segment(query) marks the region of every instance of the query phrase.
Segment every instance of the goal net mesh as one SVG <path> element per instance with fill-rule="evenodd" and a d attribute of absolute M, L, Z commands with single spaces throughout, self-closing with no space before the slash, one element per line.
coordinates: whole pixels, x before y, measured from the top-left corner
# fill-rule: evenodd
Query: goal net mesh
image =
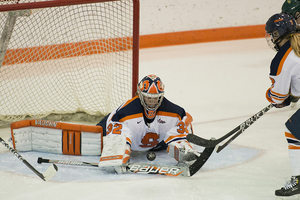
<path fill-rule="evenodd" d="M 133 69 L 138 66 L 133 64 L 133 51 L 134 47 L 133 30 L 133 18 L 134 8 L 132 0 L 108 1 L 74 5 L 58 6 L 51 7 L 51 2 L 60 2 L 59 0 L 53 1 L 25 1 L 0 1 L 0 9 L 6 5 L 28 5 L 27 9 L 0 12 L 0 31 L 1 35 L 0 46 L 0 126 L 26 118 L 74 121 L 91 121 L 96 122 L 117 107 L 126 100 L 132 97 Z M 34 9 L 38 3 L 44 3 L 45 7 Z"/>

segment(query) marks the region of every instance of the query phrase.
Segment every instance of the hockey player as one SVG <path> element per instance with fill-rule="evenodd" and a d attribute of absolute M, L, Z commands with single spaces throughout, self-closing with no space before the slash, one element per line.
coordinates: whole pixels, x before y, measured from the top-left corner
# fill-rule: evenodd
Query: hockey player
<path fill-rule="evenodd" d="M 104 131 L 103 144 L 103 149 L 100 160 L 99 165 L 108 167 L 113 166 L 117 173 L 124 173 L 126 164 L 129 160 L 131 151 L 148 151 L 167 150 L 170 156 L 174 158 L 179 162 L 187 162 L 195 159 L 199 156 L 198 152 L 194 151 L 190 145 L 186 140 L 187 128 L 187 118 L 185 110 L 179 106 L 174 104 L 164 97 L 164 85 L 159 77 L 155 75 L 147 75 L 138 84 L 137 95 L 123 104 L 103 119 L 98 125 L 102 126 Z"/>
<path fill-rule="evenodd" d="M 187 125 L 191 125 L 192 117 L 186 113 L 184 109 L 172 103 L 164 97 L 164 85 L 158 76 L 150 75 L 145 77 L 139 82 L 137 96 L 129 100 L 108 115 L 95 126 L 74 124 L 43 120 L 22 120 L 11 124 L 11 140 L 15 149 L 19 151 L 37 151 L 70 155 L 101 155 L 99 165 L 106 168 L 110 171 L 114 170 L 118 173 L 123 173 L 126 169 L 126 164 L 130 157 L 131 151 L 148 151 L 167 150 L 170 156 L 175 159 L 181 164 L 192 164 L 200 155 L 196 150 L 195 152 L 186 140 L 187 130 Z"/>
<path fill-rule="evenodd" d="M 292 16 L 293 16 L 297 23 L 300 24 L 300 1 L 298 0 L 285 0 L 285 2 L 283 4 L 281 9 L 283 13 L 286 13 Z M 298 25 L 297 27 L 297 29 L 300 29 L 300 26 Z"/>
<path fill-rule="evenodd" d="M 297 102 L 300 97 L 300 33 L 296 33 L 296 20 L 290 15 L 280 13 L 282 14 L 276 14 L 270 17 L 265 26 L 267 42 L 271 48 L 277 51 L 277 53 L 271 62 L 269 78 L 270 78 L 272 83 L 271 87 L 267 90 L 266 95 L 267 100 L 272 103 L 275 107 L 280 108 L 290 105 L 291 102 Z M 300 109 L 293 114 L 293 116 L 284 124 L 286 125 L 285 136 L 288 143 L 289 155 L 292 171 L 292 176 L 290 181 L 285 184 L 285 186 L 280 189 L 275 191 L 275 196 L 291 196 L 300 194 L 299 182 L 300 176 Z"/>

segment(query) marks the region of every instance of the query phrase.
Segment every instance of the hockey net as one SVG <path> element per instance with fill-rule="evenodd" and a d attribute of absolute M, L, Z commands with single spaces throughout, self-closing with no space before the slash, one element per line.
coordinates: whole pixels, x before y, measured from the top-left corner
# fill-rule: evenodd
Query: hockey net
<path fill-rule="evenodd" d="M 55 0 L 51 1 L 19 0 L 0 0 L 0 34 L 0 126 L 4 126 L 12 122 L 24 119 L 45 119 L 58 121 L 84 121 L 97 122 L 104 116 L 116 108 L 123 102 L 134 95 L 138 79 L 139 17 L 139 0 Z"/>

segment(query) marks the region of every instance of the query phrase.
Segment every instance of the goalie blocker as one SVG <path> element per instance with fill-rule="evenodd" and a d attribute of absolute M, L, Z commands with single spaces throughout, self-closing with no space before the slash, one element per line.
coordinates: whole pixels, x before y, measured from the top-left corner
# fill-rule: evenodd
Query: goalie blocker
<path fill-rule="evenodd" d="M 101 155 L 103 131 L 101 126 L 95 126 L 74 124 L 51 121 L 43 120 L 22 120 L 11 124 L 11 133 L 12 143 L 15 150 L 22 151 L 37 151 L 42 152 L 63 154 L 72 155 Z"/>

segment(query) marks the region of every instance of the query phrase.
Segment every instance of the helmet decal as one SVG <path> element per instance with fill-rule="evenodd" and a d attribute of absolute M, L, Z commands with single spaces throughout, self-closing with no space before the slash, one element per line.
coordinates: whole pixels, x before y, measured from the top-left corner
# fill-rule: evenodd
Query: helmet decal
<path fill-rule="evenodd" d="M 163 93 L 164 91 L 164 86 L 159 77 L 158 77 L 154 75 L 148 75 L 143 78 L 138 85 L 138 89 L 143 92 L 149 93 L 150 94 L 154 94 Z"/>
<path fill-rule="evenodd" d="M 160 80 L 157 80 L 157 89 L 161 92 L 165 91 L 164 90 L 164 86 Z"/>
<path fill-rule="evenodd" d="M 147 80 L 143 81 L 139 86 L 139 89 L 142 91 L 147 91 L 149 88 L 149 80 Z"/>
<path fill-rule="evenodd" d="M 155 94 L 159 93 L 158 90 L 157 86 L 156 85 L 152 83 L 148 91 L 148 93 Z"/>
<path fill-rule="evenodd" d="M 280 23 L 277 23 L 284 20 L 281 18 L 276 20 L 273 22 L 278 26 L 280 26 Z"/>

